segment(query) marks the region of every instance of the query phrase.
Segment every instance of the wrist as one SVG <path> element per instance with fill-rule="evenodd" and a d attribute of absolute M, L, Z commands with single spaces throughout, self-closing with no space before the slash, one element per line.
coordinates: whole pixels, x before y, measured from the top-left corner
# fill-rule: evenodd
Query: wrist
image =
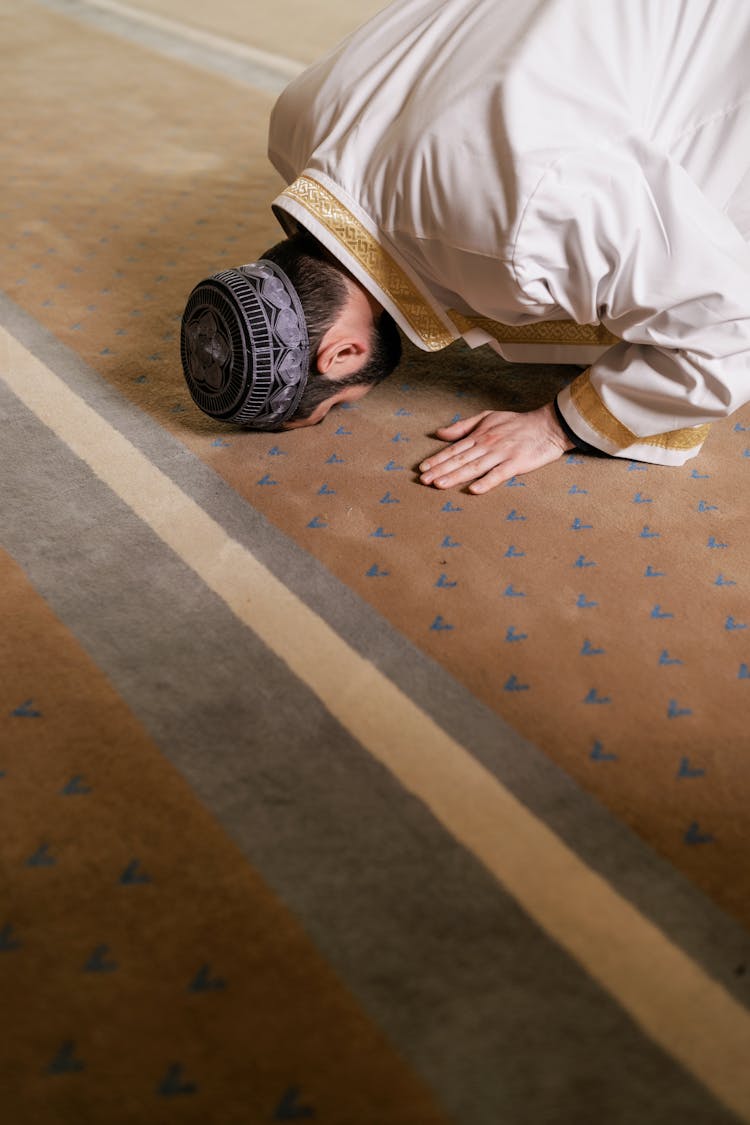
<path fill-rule="evenodd" d="M 562 452 L 566 452 L 576 448 L 576 444 L 567 428 L 563 423 L 555 400 L 542 407 L 545 414 L 548 438 Z"/>

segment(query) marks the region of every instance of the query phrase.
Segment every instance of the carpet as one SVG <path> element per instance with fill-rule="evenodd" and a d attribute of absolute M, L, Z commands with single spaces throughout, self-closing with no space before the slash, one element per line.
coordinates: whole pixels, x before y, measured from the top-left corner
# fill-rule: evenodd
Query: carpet
<path fill-rule="evenodd" d="M 0 425 L 3 433 L 0 796 L 2 803 L 0 960 L 6 1031 L 0 1057 L 0 1106 L 8 1123 L 247 1122 L 312 1118 L 325 1122 L 716 1123 L 750 1119 L 748 984 L 750 545 L 745 528 L 750 413 L 715 427 L 700 458 L 677 470 L 575 455 L 479 498 L 420 487 L 413 468 L 435 445 L 434 426 L 490 405 L 526 408 L 545 401 L 571 371 L 512 367 L 457 345 L 434 357 L 406 348 L 403 366 L 360 405 L 334 411 L 320 428 L 259 436 L 217 425 L 195 411 L 182 381 L 176 342 L 186 294 L 201 276 L 250 259 L 280 237 L 268 207 L 280 184 L 264 157 L 268 111 L 287 78 L 369 12 L 281 3 L 254 11 L 220 0 L 207 11 L 167 1 L 3 0 Z M 284 40 L 291 20 L 312 30 L 296 54 Z"/>

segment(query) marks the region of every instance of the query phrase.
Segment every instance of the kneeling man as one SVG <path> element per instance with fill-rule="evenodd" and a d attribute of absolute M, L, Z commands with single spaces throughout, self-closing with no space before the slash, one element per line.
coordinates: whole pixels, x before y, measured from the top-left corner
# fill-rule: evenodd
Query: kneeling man
<path fill-rule="evenodd" d="M 509 361 L 576 364 L 585 369 L 550 404 L 529 413 L 487 411 L 437 431 L 448 444 L 420 466 L 421 481 L 441 488 L 464 484 L 477 493 L 555 460 L 571 447 L 664 465 L 679 465 L 698 453 L 711 424 L 750 400 L 750 7 L 744 0 L 444 0 L 397 0 L 287 88 L 273 109 L 268 155 L 288 185 L 272 205 L 287 237 L 248 266 L 207 279 L 191 295 L 183 322 L 183 364 L 192 395 L 205 412 L 255 429 L 283 429 L 318 423 L 336 402 L 357 400 L 396 366 L 401 352 L 397 327 L 419 348 L 435 352 L 462 336 L 472 346 L 488 344 Z"/>

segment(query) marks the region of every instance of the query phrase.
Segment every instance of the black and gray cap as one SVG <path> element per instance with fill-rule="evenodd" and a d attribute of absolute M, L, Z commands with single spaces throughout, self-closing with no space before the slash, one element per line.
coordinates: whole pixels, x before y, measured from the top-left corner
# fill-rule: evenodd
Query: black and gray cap
<path fill-rule="evenodd" d="M 272 261 L 261 260 L 215 274 L 197 284 L 190 294 L 182 319 L 181 354 L 184 374 L 192 398 L 202 411 L 214 418 L 253 429 L 273 429 L 292 417 L 306 385 L 309 368 L 309 340 L 303 310 L 296 290 L 284 272 Z"/>

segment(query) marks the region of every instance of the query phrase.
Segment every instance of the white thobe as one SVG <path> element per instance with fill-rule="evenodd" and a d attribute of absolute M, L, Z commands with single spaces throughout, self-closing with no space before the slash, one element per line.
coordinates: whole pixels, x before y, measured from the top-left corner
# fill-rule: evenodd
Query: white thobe
<path fill-rule="evenodd" d="M 750 398 L 750 2 L 739 0 L 397 0 L 290 85 L 273 109 L 269 157 L 289 185 L 273 205 L 287 231 L 300 224 L 311 231 L 388 310 L 418 347 L 437 350 L 462 335 L 472 346 L 490 342 L 508 360 L 579 363 L 588 367 L 558 397 L 558 408 L 577 437 L 612 455 L 677 465 L 698 452 L 710 422 L 727 416 Z"/>

